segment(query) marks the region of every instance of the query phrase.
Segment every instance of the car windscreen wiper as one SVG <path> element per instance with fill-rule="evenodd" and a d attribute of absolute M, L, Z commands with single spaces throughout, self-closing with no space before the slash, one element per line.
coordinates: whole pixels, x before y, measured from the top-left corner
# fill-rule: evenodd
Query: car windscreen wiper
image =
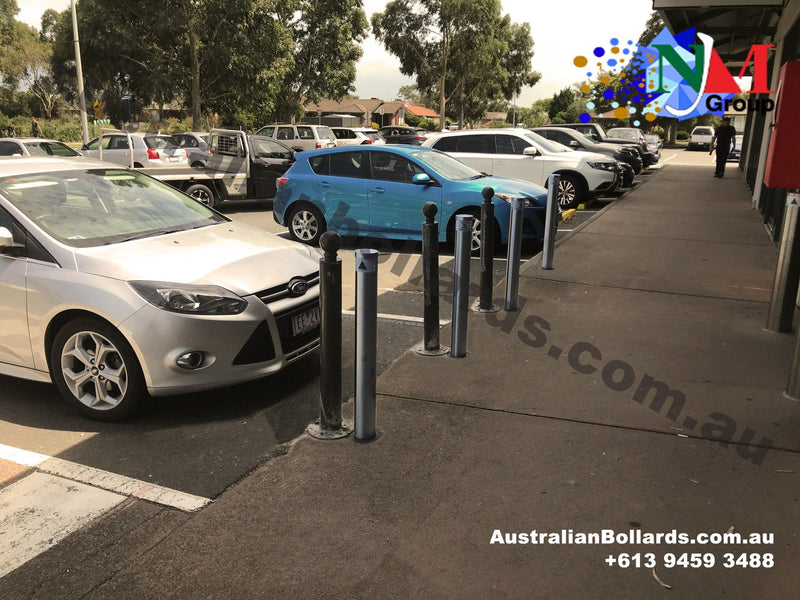
<path fill-rule="evenodd" d="M 172 228 L 159 230 L 155 230 L 142 232 L 111 241 L 110 243 L 118 243 L 141 239 L 174 233 L 187 230 L 182 227 L 180 228 Z"/>
<path fill-rule="evenodd" d="M 470 176 L 470 180 L 474 180 L 487 177 L 491 176 L 487 173 L 483 172 L 480 173 L 475 175 L 471 177 Z"/>

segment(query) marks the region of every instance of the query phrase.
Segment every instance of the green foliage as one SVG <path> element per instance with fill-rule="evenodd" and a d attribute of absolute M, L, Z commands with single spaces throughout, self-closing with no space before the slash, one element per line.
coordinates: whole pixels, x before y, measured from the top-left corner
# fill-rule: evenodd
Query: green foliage
<path fill-rule="evenodd" d="M 402 74 L 416 77 L 416 86 L 424 94 L 436 94 L 438 98 L 438 112 L 445 118 L 448 114 L 459 120 L 472 121 L 483 115 L 491 102 L 500 99 L 510 100 L 526 85 L 533 85 L 540 77 L 531 70 L 530 59 L 533 53 L 529 26 L 512 24 L 508 16 L 501 17 L 500 0 L 450 0 L 446 3 L 439 0 L 393 0 L 387 3 L 383 12 L 373 14 L 371 19 L 374 35 L 388 51 L 399 59 Z"/>
<path fill-rule="evenodd" d="M 553 121 L 553 123 L 566 123 L 566 113 L 575 100 L 575 95 L 573 91 L 570 87 L 566 87 L 553 95 L 551 103 L 548 109 L 548 114 Z M 556 121 L 557 117 L 558 118 L 563 120 Z"/>
<path fill-rule="evenodd" d="M 416 115 L 406 112 L 405 119 L 406 124 L 413 127 L 417 127 L 423 119 Z"/>
<path fill-rule="evenodd" d="M 176 118 L 168 118 L 161 122 L 162 132 L 170 134 L 194 131 L 192 117 L 189 117 L 183 120 L 180 120 Z"/>
<path fill-rule="evenodd" d="M 660 31 L 664 29 L 665 25 L 659 12 L 653 10 L 645 26 L 644 30 L 637 41 L 637 45 L 642 46 L 648 46 L 653 41 Z"/>
<path fill-rule="evenodd" d="M 19 10 L 16 0 L 0 0 L 0 49 L 4 48 L 13 42 L 15 31 L 15 17 Z"/>
<path fill-rule="evenodd" d="M 687 131 L 678 131 L 676 134 L 676 139 L 679 141 L 685 141 L 690 139 L 690 133 Z"/>
<path fill-rule="evenodd" d="M 68 142 L 77 142 L 81 141 L 80 120 L 73 118 L 69 119 L 51 119 L 53 120 L 38 119 L 42 130 L 42 137 Z M 30 118 L 25 123 L 25 129 L 26 135 L 30 133 Z"/>

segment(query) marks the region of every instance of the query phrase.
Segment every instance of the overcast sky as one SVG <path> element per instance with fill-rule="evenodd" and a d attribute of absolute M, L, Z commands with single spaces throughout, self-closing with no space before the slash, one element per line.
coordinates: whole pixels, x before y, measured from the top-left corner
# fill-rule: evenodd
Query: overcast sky
<path fill-rule="evenodd" d="M 549 97 L 562 88 L 585 78 L 585 73 L 572 64 L 576 55 L 590 55 L 596 46 L 609 47 L 610 38 L 618 38 L 623 45 L 629 40 L 637 41 L 652 10 L 652 0 L 502 0 L 503 12 L 510 14 L 513 22 L 526 22 L 530 24 L 534 47 L 533 68 L 543 74 L 537 86 L 524 89 L 517 102 L 518 106 L 528 106 L 535 100 Z M 414 81 L 399 74 L 399 63 L 370 36 L 364 43 L 364 56 L 359 63 L 355 85 L 359 97 L 377 97 L 390 101 L 396 97 L 399 87 Z M 16 18 L 39 28 L 41 13 L 49 7 L 60 11 L 70 6 L 70 0 L 18 0 L 20 11 Z M 368 20 L 373 13 L 382 11 L 388 0 L 364 0 L 364 7 Z"/>

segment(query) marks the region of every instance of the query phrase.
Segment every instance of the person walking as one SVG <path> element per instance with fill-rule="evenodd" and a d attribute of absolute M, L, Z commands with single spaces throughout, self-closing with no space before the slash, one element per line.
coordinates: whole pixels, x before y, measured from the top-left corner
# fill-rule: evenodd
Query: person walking
<path fill-rule="evenodd" d="M 13 125 L 11 121 L 8 122 L 7 131 L 7 136 L 12 138 L 15 137 L 15 131 Z"/>
<path fill-rule="evenodd" d="M 38 138 L 41 134 L 41 129 L 39 124 L 37 120 L 32 115 L 31 120 L 31 133 L 32 137 Z"/>
<path fill-rule="evenodd" d="M 720 126 L 715 131 L 711 144 L 709 155 L 713 153 L 716 147 L 716 167 L 714 177 L 723 178 L 727 159 L 733 143 L 736 132 L 734 127 L 730 123 L 730 117 L 724 117 Z"/>

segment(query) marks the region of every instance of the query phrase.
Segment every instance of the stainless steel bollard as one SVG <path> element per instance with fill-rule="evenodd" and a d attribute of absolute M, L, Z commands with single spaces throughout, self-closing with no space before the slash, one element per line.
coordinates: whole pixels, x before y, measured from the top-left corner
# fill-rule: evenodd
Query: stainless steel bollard
<path fill-rule="evenodd" d="M 360 249 L 355 251 L 356 293 L 356 342 L 355 349 L 356 355 L 355 370 L 355 413 L 354 436 L 357 441 L 369 441 L 374 439 L 376 434 L 376 373 L 377 329 L 377 273 L 379 251 L 370 249 Z"/>
<path fill-rule="evenodd" d="M 797 235 L 800 224 L 800 194 L 791 191 L 787 196 L 787 202 L 785 210 L 779 258 L 774 279 L 771 299 L 767 319 L 766 329 L 775 332 L 791 332 L 800 276 L 800 249 L 797 245 L 798 241 Z"/>
<path fill-rule="evenodd" d="M 523 220 L 525 198 L 512 198 L 511 203 L 510 222 L 506 271 L 506 287 L 504 311 L 516 311 L 518 307 L 518 296 Z"/>
<path fill-rule="evenodd" d="M 553 259 L 556 229 L 559 212 L 558 199 L 558 189 L 561 176 L 558 174 L 551 174 L 548 179 L 548 195 L 544 239 L 542 265 L 542 269 L 549 270 L 553 270 Z"/>
<path fill-rule="evenodd" d="M 471 245 L 474 217 L 470 215 L 457 215 L 455 225 L 455 244 L 454 253 L 455 265 L 453 303 L 451 347 L 450 356 L 456 358 L 466 356 L 469 301 L 470 267 Z"/>

